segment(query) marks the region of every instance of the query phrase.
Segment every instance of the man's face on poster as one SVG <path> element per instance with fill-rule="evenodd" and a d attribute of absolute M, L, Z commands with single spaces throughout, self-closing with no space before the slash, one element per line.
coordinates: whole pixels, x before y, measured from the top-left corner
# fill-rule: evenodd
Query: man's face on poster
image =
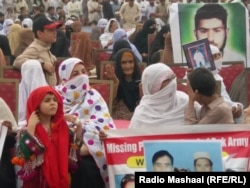
<path fill-rule="evenodd" d="M 171 159 L 167 156 L 163 156 L 159 158 L 158 158 L 153 165 L 153 171 L 158 172 L 173 172 L 174 170 L 174 169 L 172 165 Z"/>
<path fill-rule="evenodd" d="M 210 172 L 212 171 L 212 167 L 210 161 L 208 159 L 204 158 L 199 158 L 201 159 L 197 159 L 195 165 L 195 171 L 198 172 Z"/>
<path fill-rule="evenodd" d="M 221 20 L 216 18 L 213 18 L 209 19 L 202 19 L 200 20 L 197 28 L 195 31 L 195 33 L 197 40 L 208 38 L 209 43 L 213 45 L 218 47 L 220 50 L 222 52 L 225 46 L 227 38 L 228 33 L 228 29 L 226 28 Z"/>

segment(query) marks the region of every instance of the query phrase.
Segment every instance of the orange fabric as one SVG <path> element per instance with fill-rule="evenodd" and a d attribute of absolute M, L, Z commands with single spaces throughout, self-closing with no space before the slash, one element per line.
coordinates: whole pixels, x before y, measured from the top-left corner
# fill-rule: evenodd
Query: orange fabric
<path fill-rule="evenodd" d="M 123 59 L 123 57 L 126 58 L 124 57 L 129 58 L 134 58 L 134 56 L 129 52 L 124 52 L 122 56 Z"/>
<path fill-rule="evenodd" d="M 76 40 L 72 44 L 70 52 L 72 57 L 76 57 L 80 59 L 84 62 L 85 67 L 89 70 L 93 69 L 95 67 L 94 64 L 94 50 L 91 44 L 91 42 L 89 34 L 85 32 L 80 32 L 76 34 Z"/>
<path fill-rule="evenodd" d="M 39 123 L 36 127 L 35 134 L 37 138 L 41 141 L 45 148 L 44 157 L 44 161 L 42 165 L 42 172 L 44 176 L 49 188 L 69 188 L 68 165 L 68 158 L 69 140 L 69 136 L 68 127 L 64 119 L 63 106 L 62 100 L 58 93 L 50 86 L 44 86 L 38 88 L 34 90 L 30 95 L 27 102 L 27 122 L 32 112 L 38 109 L 41 102 L 47 93 L 51 92 L 56 96 L 58 103 L 58 109 L 53 119 L 53 125 L 51 129 L 51 139 L 48 135 L 44 128 Z M 34 188 L 34 183 L 32 187 Z"/>
<path fill-rule="evenodd" d="M 71 25 L 72 30 L 73 28 L 73 32 L 80 32 L 82 27 L 82 23 L 79 21 L 74 21 Z"/>

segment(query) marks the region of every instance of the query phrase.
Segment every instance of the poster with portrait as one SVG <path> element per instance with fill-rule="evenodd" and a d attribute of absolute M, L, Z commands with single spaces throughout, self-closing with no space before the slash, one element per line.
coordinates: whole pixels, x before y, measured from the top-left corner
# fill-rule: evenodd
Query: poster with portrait
<path fill-rule="evenodd" d="M 144 141 L 167 141 L 171 140 L 180 141 L 186 140 L 195 141 L 193 140 L 202 141 L 220 141 L 222 148 L 221 156 L 223 163 L 223 171 L 233 170 L 234 171 L 250 171 L 250 162 L 249 158 L 250 154 L 250 125 L 233 124 L 227 125 L 220 124 L 212 125 L 186 125 L 172 126 L 168 124 L 162 125 L 152 125 L 152 128 L 138 128 L 110 130 L 106 132 L 108 136 L 108 138 L 104 140 L 103 144 L 108 168 L 110 187 L 115 188 L 120 188 L 120 184 L 125 174 L 133 174 L 136 172 L 143 172 L 147 171 L 144 153 Z M 181 160 L 186 161 L 185 157 Z M 202 149 L 200 152 L 205 152 Z M 205 150 L 208 152 L 212 150 Z"/>
<path fill-rule="evenodd" d="M 146 168 L 147 171 L 160 172 L 164 172 L 168 171 L 171 172 L 175 171 L 176 172 L 180 171 L 187 172 L 223 172 L 222 155 L 222 146 L 220 141 L 212 140 L 177 140 L 168 140 L 166 141 L 144 141 L 144 152 Z"/>
<path fill-rule="evenodd" d="M 184 44 L 183 47 L 184 52 L 188 67 L 194 69 L 201 67 L 207 68 L 208 69 L 212 71 L 216 69 L 211 51 L 207 38 L 199 40 L 190 43 Z"/>
<path fill-rule="evenodd" d="M 223 60 L 225 62 L 235 62 L 244 61 L 246 65 L 250 66 L 249 57 L 249 32 L 248 11 L 243 3 L 195 3 L 193 4 L 175 3 L 170 6 L 170 17 L 169 21 L 171 30 L 172 42 L 175 63 L 185 63 L 186 61 L 182 46 L 183 45 L 200 39 L 207 38 L 209 43 L 219 48 L 222 54 Z"/>

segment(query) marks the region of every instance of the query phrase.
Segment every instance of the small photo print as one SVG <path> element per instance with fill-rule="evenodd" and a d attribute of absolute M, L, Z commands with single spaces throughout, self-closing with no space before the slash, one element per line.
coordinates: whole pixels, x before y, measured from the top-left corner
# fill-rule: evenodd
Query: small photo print
<path fill-rule="evenodd" d="M 152 172 L 152 171 L 159 172 L 223 172 L 222 153 L 222 148 L 221 141 L 199 140 L 169 140 L 167 141 L 144 141 L 144 154 L 146 165 L 146 170 Z"/>
<path fill-rule="evenodd" d="M 186 44 L 183 45 L 183 48 L 184 52 L 188 67 L 191 68 L 195 69 L 199 67 L 204 67 L 212 71 L 216 69 L 211 51 L 209 44 L 209 42 L 207 38 L 206 38 L 204 39 L 203 39 Z"/>
<path fill-rule="evenodd" d="M 135 175 L 132 173 L 129 174 L 115 175 L 116 188 L 135 188 Z"/>

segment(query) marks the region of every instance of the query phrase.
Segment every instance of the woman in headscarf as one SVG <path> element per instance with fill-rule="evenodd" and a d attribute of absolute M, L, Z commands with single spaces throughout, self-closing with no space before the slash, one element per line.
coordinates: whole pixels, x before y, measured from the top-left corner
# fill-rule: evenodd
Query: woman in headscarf
<path fill-rule="evenodd" d="M 124 39 L 119 39 L 121 40 L 116 41 L 114 44 L 112 53 L 110 57 L 110 61 L 115 61 L 115 57 L 117 52 L 122 49 L 126 48 L 131 49 L 131 47 L 128 41 Z"/>
<path fill-rule="evenodd" d="M 34 33 L 31 29 L 27 28 L 22 28 L 20 32 L 20 40 L 19 44 L 14 52 L 13 56 L 14 55 L 16 57 L 21 54 L 22 54 L 23 51 L 34 41 L 35 37 L 34 38 Z"/>
<path fill-rule="evenodd" d="M 109 19 L 104 18 L 100 18 L 102 19 L 99 19 L 96 26 L 101 28 L 105 28 L 107 25 L 109 21 L 107 20 Z"/>
<path fill-rule="evenodd" d="M 76 57 L 80 59 L 84 62 L 85 68 L 86 66 L 87 71 L 89 71 L 95 68 L 94 61 L 94 49 L 91 45 L 91 43 L 89 33 L 85 32 L 80 32 L 78 33 L 77 34 L 76 39 L 71 46 L 70 51 L 70 53 L 72 57 Z"/>
<path fill-rule="evenodd" d="M 165 44 L 165 38 L 170 31 L 170 26 L 171 25 L 168 24 L 164 25 L 161 29 L 156 35 L 154 41 L 152 42 L 150 56 L 151 56 L 156 52 L 160 50 L 164 50 Z"/>
<path fill-rule="evenodd" d="M 14 55 L 14 53 L 20 42 L 20 33 L 22 28 L 20 24 L 14 24 L 10 26 L 10 29 L 8 34 L 7 37 L 8 38 L 11 51 L 11 54 Z"/>
<path fill-rule="evenodd" d="M 22 22 L 22 24 L 21 24 L 23 28 L 27 28 L 32 29 L 33 27 L 33 20 L 30 18 L 25 18 Z"/>
<path fill-rule="evenodd" d="M 184 116 L 184 111 L 187 106 L 189 100 L 187 94 L 181 91 L 177 91 L 177 83 L 175 75 L 171 68 L 166 65 L 162 63 L 156 63 L 145 68 L 142 75 L 142 88 L 143 96 L 140 101 L 140 104 L 136 108 L 133 116 L 130 123 L 130 128 L 141 127 L 148 127 L 164 125 L 168 124 L 171 125 L 185 125 Z"/>
<path fill-rule="evenodd" d="M 5 19 L 4 23 L 3 24 L 3 28 L 0 32 L 1 35 L 6 35 L 4 36 L 8 35 L 10 28 L 10 26 L 14 24 L 14 21 L 11 19 Z"/>
<path fill-rule="evenodd" d="M 114 99 L 112 115 L 113 119 L 123 119 L 130 120 L 134 112 L 134 111 L 140 100 L 139 88 L 139 84 L 141 79 L 141 75 L 137 60 L 132 50 L 128 49 L 122 49 L 117 52 L 115 60 L 115 71 L 109 64 L 105 67 L 107 78 L 114 80 Z"/>
<path fill-rule="evenodd" d="M 142 56 L 143 62 L 147 62 L 148 64 L 148 35 L 156 32 L 156 22 L 153 20 L 147 20 L 143 25 L 143 27 L 141 31 L 140 31 L 136 34 L 133 42 L 136 47 Z"/>
<path fill-rule="evenodd" d="M 45 86 L 48 85 L 45 78 L 40 62 L 39 62 L 35 60 L 29 60 L 23 64 L 21 68 L 21 72 L 22 78 L 20 83 L 19 84 L 19 95 L 18 114 L 18 126 L 21 127 L 25 125 L 26 125 L 26 108 L 25 108 L 28 97 L 33 90 L 41 86 Z M 31 79 L 31 75 L 36 75 L 36 77 L 35 79 Z M 29 65 L 33 64 L 32 65 L 32 66 Z"/>
<path fill-rule="evenodd" d="M 129 43 L 131 48 L 138 60 L 138 62 L 142 62 L 142 57 L 141 55 L 133 43 L 130 42 L 128 38 L 128 34 L 124 29 L 120 28 L 119 28 L 117 29 L 116 29 L 113 35 L 113 43 L 114 43 L 119 40 L 122 39 L 127 40 Z M 112 44 L 109 48 L 109 49 L 113 49 L 113 45 Z"/>
<path fill-rule="evenodd" d="M 120 25 L 118 21 L 114 18 L 113 18 L 109 20 L 104 30 L 104 32 L 100 37 L 101 44 L 103 48 L 107 48 L 111 45 L 113 44 L 113 35 L 116 29 L 120 28 Z"/>
<path fill-rule="evenodd" d="M 84 143 L 80 153 L 82 157 L 80 161 L 78 170 L 72 174 L 72 188 L 87 187 L 97 188 L 104 187 L 104 183 L 108 184 L 107 179 L 108 175 L 106 165 L 106 161 L 102 144 L 99 139 L 98 132 L 101 130 L 107 130 L 116 128 L 110 115 L 108 107 L 105 101 L 99 93 L 99 92 L 89 86 L 89 81 L 86 69 L 82 60 L 77 58 L 68 58 L 62 62 L 59 68 L 59 76 L 62 83 L 55 88 L 62 97 L 64 106 L 64 114 L 72 114 L 77 117 L 82 124 L 84 130 L 83 139 Z M 95 177 L 94 178 L 90 176 L 91 174 Z"/>
<path fill-rule="evenodd" d="M 29 97 L 26 105 L 27 109 L 26 115 L 27 121 L 26 129 L 22 130 L 19 140 L 18 155 L 11 160 L 14 164 L 22 166 L 21 170 L 17 173 L 23 181 L 23 188 L 34 188 L 34 184 L 38 188 L 69 188 L 69 180 L 68 171 L 70 166 L 69 163 L 69 157 L 72 157 L 71 152 L 69 155 L 70 141 L 70 131 L 67 125 L 63 111 L 63 105 L 61 97 L 51 86 L 42 86 L 32 91 Z M 76 128 L 76 139 L 81 139 L 82 129 L 80 124 L 76 122 L 75 124 Z"/>
<path fill-rule="evenodd" d="M 102 18 L 98 21 L 97 25 L 95 25 L 91 26 L 91 31 L 90 36 L 91 40 L 99 40 L 100 37 L 103 33 L 105 28 L 108 23 L 108 20 L 104 18 Z"/>

